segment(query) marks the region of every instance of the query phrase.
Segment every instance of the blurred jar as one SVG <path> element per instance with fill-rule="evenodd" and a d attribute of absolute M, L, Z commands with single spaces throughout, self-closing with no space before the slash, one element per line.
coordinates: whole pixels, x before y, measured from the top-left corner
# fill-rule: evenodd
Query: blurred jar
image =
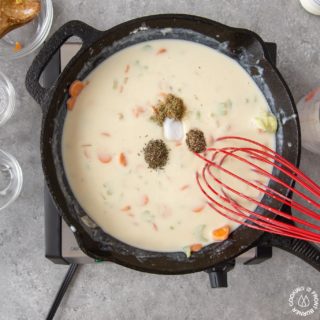
<path fill-rule="evenodd" d="M 313 90 L 300 100 L 297 105 L 299 116 L 301 128 L 302 146 L 310 151 L 315 153 L 320 154 L 320 87 Z"/>
<path fill-rule="evenodd" d="M 53 18 L 53 8 L 51 0 L 41 0 L 41 10 L 39 15 L 34 19 L 30 22 L 10 32 L 0 39 L 0 60 L 12 60 L 24 57 L 39 48 L 39 47 L 45 40 L 49 33 L 52 24 Z M 20 46 L 17 49 L 17 43 Z"/>
<path fill-rule="evenodd" d="M 14 111 L 15 105 L 15 91 L 13 86 L 9 80 L 4 74 L 0 72 L 0 127 L 9 120 L 9 119 L 12 115 Z"/>
<path fill-rule="evenodd" d="M 23 177 L 21 168 L 19 164 L 15 158 L 11 155 L 7 153 L 0 149 L 0 211 L 4 209 L 16 200 L 20 193 L 22 188 L 23 181 Z"/>
<path fill-rule="evenodd" d="M 300 0 L 300 2 L 304 9 L 308 11 L 309 13 L 317 15 L 320 15 L 320 0 Z"/>

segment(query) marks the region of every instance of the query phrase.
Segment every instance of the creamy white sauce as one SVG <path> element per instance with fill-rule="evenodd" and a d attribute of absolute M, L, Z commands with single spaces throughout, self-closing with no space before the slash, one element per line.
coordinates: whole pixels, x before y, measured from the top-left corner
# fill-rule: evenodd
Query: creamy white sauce
<path fill-rule="evenodd" d="M 212 231 L 227 224 L 233 230 L 239 225 L 219 215 L 206 204 L 206 200 L 196 184 L 195 173 L 203 167 L 203 162 L 189 151 L 185 143 L 185 136 L 181 142 L 165 140 L 163 128 L 150 120 L 153 111 L 152 107 L 163 97 L 163 93 L 171 93 L 183 99 L 188 111 L 183 121 L 184 134 L 193 127 L 204 131 L 209 146 L 216 138 L 226 135 L 235 135 L 251 138 L 274 149 L 274 134 L 259 132 L 251 119 L 270 109 L 265 98 L 250 76 L 236 62 L 215 50 L 193 42 L 178 40 L 156 40 L 138 44 L 118 52 L 106 60 L 87 77 L 89 83 L 78 97 L 73 110 L 69 112 L 65 121 L 62 145 L 64 166 L 71 189 L 82 207 L 95 222 L 108 233 L 121 241 L 140 248 L 157 251 L 179 251 L 195 243 L 206 245 L 215 241 L 212 236 Z M 170 149 L 169 161 L 163 170 L 151 170 L 145 162 L 142 149 L 150 139 L 163 139 Z M 231 163 L 231 167 L 243 176 L 254 180 L 256 176 L 247 168 Z M 222 175 L 223 180 L 240 188 L 244 187 L 238 182 L 231 181 L 229 177 Z M 120 152 L 124 154 L 127 162 L 126 166 L 121 165 L 119 161 Z M 166 48 L 165 52 L 159 53 L 160 48 Z M 251 204 L 249 208 L 254 209 L 255 205 Z M 253 197 L 260 197 L 256 192 Z"/>

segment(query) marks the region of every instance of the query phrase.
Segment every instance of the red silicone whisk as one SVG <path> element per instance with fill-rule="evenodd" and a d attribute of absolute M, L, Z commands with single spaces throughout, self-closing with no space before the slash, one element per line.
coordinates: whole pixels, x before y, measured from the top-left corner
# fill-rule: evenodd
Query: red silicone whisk
<path fill-rule="evenodd" d="M 230 145 L 245 144 L 245 147 L 210 147 L 202 154 L 194 153 L 205 162 L 203 169 L 195 175 L 199 188 L 206 197 L 210 207 L 223 216 L 233 221 L 252 228 L 281 235 L 320 243 L 320 223 L 320 216 L 319 212 L 320 186 L 313 181 L 287 160 L 269 148 L 250 139 L 234 136 L 227 136 L 215 140 L 224 142 Z M 254 179 L 249 180 L 241 176 L 238 172 L 228 169 L 226 163 L 239 162 L 239 164 L 247 166 L 250 171 L 254 172 Z M 284 204 L 302 214 L 302 218 L 280 211 Z M 234 180 L 238 180 L 241 186 L 237 189 L 224 181 L 221 174 Z M 292 199 L 286 195 L 290 193 L 308 203 L 308 207 Z M 292 181 L 301 186 L 303 191 L 295 189 L 292 185 Z M 283 218 L 281 220 L 271 217 L 266 213 L 272 213 Z M 251 196 L 250 191 L 259 192 L 260 198 Z M 314 196 L 317 201 L 306 195 L 306 190 Z M 257 208 L 252 210 L 248 209 L 248 204 Z M 295 223 L 308 227 L 306 229 L 296 225 Z M 272 173 L 266 169 L 266 165 L 272 169 Z M 308 209 L 309 205 L 314 209 Z"/>

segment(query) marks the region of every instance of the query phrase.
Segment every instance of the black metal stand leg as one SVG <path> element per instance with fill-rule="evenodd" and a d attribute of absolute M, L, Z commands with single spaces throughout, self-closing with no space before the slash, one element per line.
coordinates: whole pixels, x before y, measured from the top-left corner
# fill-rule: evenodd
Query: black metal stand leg
<path fill-rule="evenodd" d="M 64 295 L 67 290 L 79 265 L 77 264 L 71 264 L 63 281 L 59 289 L 52 305 L 48 314 L 46 318 L 46 320 L 51 320 L 53 319 L 58 308 L 62 300 Z"/>

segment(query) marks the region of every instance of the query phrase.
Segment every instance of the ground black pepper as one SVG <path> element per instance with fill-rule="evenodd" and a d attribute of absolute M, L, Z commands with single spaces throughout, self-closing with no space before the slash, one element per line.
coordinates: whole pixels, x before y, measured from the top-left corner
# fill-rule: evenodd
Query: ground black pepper
<path fill-rule="evenodd" d="M 160 101 L 154 109 L 154 115 L 150 118 L 154 121 L 159 125 L 161 126 L 166 118 L 170 118 L 176 120 L 181 120 L 185 114 L 186 110 L 186 108 L 184 104 L 182 99 L 172 94 L 168 94 L 165 99 L 165 101 Z"/>
<path fill-rule="evenodd" d="M 147 144 L 143 150 L 145 160 L 151 169 L 162 169 L 166 164 L 168 160 L 169 151 L 166 145 L 162 140 L 158 139 L 156 140 L 150 140 Z"/>
<path fill-rule="evenodd" d="M 205 151 L 206 147 L 206 141 L 204 135 L 202 131 L 197 129 L 191 129 L 186 135 L 186 143 L 190 151 L 198 153 Z"/>

